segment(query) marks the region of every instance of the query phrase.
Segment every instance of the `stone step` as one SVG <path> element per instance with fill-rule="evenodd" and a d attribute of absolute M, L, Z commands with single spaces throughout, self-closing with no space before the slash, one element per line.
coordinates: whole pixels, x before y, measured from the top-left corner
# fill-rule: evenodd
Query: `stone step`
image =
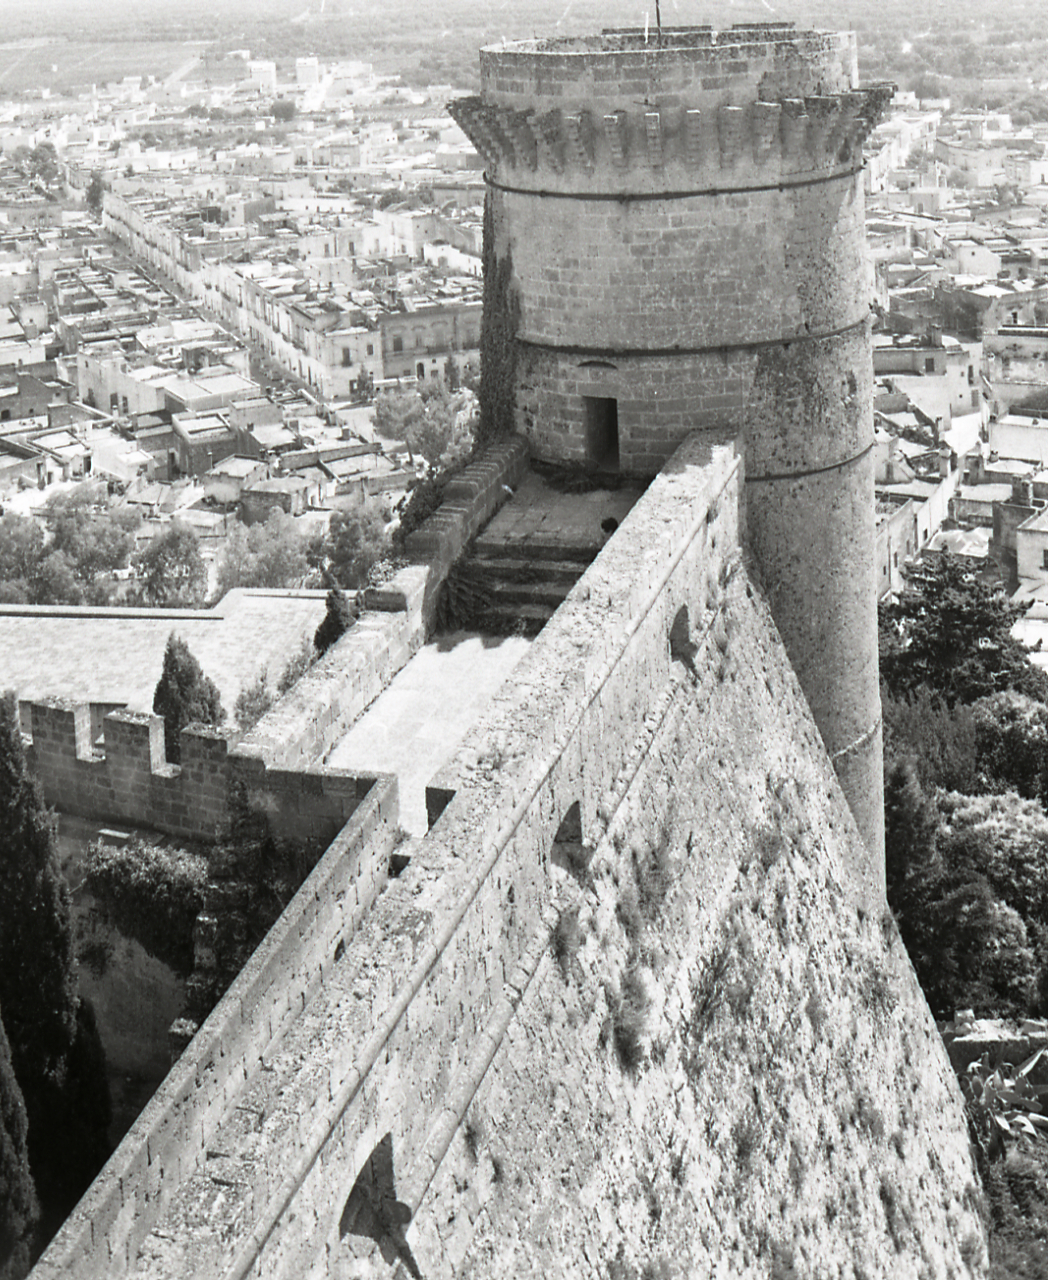
<path fill-rule="evenodd" d="M 519 539 L 513 539 L 481 533 L 476 540 L 473 549 L 473 556 L 483 559 L 504 558 L 533 561 L 571 561 L 586 566 L 597 556 L 602 546 L 589 541 L 569 541 L 550 535 L 533 534 Z"/>
<path fill-rule="evenodd" d="M 532 604 L 538 606 L 548 606 L 552 612 L 561 604 L 574 584 L 574 581 L 564 582 L 541 581 L 535 582 L 518 582 L 505 580 L 500 577 L 485 578 L 484 585 L 492 596 L 492 608 L 498 608 L 504 605 L 515 604 Z"/>
<path fill-rule="evenodd" d="M 485 611 L 483 618 L 480 622 L 479 629 L 491 635 L 520 635 L 531 638 L 538 634 L 553 614 L 554 609 L 534 604 L 515 604 L 502 607 L 494 606 Z"/>
<path fill-rule="evenodd" d="M 521 557 L 473 555 L 470 559 L 470 564 L 484 571 L 485 577 L 507 582 L 562 582 L 572 586 L 584 572 L 587 565 L 577 560 L 564 559 L 560 560 L 545 559 L 533 560 Z"/>

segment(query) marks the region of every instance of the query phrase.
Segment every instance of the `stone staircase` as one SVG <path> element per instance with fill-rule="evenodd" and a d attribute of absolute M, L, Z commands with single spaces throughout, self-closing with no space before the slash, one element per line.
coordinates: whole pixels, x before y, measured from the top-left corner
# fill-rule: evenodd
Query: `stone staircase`
<path fill-rule="evenodd" d="M 539 633 L 600 550 L 600 545 L 567 543 L 559 539 L 532 537 L 518 543 L 482 534 L 460 564 L 460 572 L 485 595 L 486 604 L 477 620 L 477 629 L 499 635 L 518 634 L 533 637 Z"/>

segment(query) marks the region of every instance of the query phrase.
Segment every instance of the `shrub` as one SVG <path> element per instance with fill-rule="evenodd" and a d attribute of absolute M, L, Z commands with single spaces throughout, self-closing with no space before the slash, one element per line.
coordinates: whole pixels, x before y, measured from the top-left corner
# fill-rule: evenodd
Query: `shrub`
<path fill-rule="evenodd" d="M 632 963 L 623 977 L 622 991 L 614 1001 L 612 1011 L 614 1048 L 621 1068 L 626 1074 L 636 1075 L 644 1063 L 646 1056 L 643 1040 L 646 1032 L 651 1003 L 640 968 Z"/>
<path fill-rule="evenodd" d="M 203 904 L 203 894 L 209 873 L 205 856 L 182 849 L 160 847 L 137 836 L 125 846 L 117 847 L 98 841 L 92 846 L 84 869 L 86 887 L 102 903 L 119 932 L 140 942 L 144 949 L 182 975 L 190 973 L 193 967 L 193 927 Z"/>
<path fill-rule="evenodd" d="M 575 960 L 584 940 L 577 909 L 573 908 L 563 912 L 559 918 L 553 934 L 553 951 L 565 981 L 569 978 Z"/>
<path fill-rule="evenodd" d="M 278 696 L 283 697 L 311 667 L 318 657 L 313 641 L 307 636 L 302 641 L 298 649 L 288 661 L 277 683 Z"/>
<path fill-rule="evenodd" d="M 441 506 L 446 488 L 457 472 L 453 470 L 417 481 L 409 488 L 407 499 L 401 511 L 398 525 L 393 536 L 394 545 L 402 549 L 408 536 L 422 525 Z"/>
<path fill-rule="evenodd" d="M 269 686 L 267 672 L 263 667 L 252 683 L 241 690 L 234 706 L 234 717 L 241 734 L 246 734 L 267 714 L 274 704 L 275 696 Z"/>
<path fill-rule="evenodd" d="M 312 639 L 305 637 L 299 648 L 288 661 L 274 688 L 271 684 L 266 669 L 262 668 L 252 683 L 241 690 L 234 708 L 234 717 L 241 735 L 247 734 L 294 686 L 312 665 L 317 657 Z"/>
<path fill-rule="evenodd" d="M 654 844 L 642 853 L 633 850 L 634 869 L 638 891 L 638 906 L 643 917 L 650 923 L 654 923 L 661 913 L 673 879 L 673 869 L 667 833 L 662 832 Z"/>

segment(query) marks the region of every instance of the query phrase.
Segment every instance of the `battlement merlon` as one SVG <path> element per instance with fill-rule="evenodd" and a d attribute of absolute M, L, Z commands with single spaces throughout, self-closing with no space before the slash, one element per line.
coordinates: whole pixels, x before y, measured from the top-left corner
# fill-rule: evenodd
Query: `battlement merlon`
<path fill-rule="evenodd" d="M 637 178 L 643 174 L 653 195 L 662 189 L 669 195 L 753 184 L 772 185 L 817 174 L 848 176 L 862 165 L 862 144 L 881 117 L 894 91 L 893 85 L 878 85 L 856 90 L 775 101 L 758 99 L 745 103 L 724 103 L 707 107 L 638 105 L 601 113 L 588 107 L 569 113 L 556 106 L 544 111 L 535 106 L 525 109 L 490 102 L 475 96 L 454 100 L 447 108 L 482 156 L 490 182 L 535 191 L 550 181 L 566 194 L 604 196 L 616 194 L 617 179 L 628 184 L 622 195 L 637 195 Z"/>

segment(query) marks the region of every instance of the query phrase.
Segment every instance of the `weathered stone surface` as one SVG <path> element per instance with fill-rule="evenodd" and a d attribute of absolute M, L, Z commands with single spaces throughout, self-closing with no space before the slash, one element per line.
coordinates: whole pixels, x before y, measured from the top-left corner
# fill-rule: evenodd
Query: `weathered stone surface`
<path fill-rule="evenodd" d="M 790 1261 L 798 1274 L 886 1276 L 985 1274 L 975 1177 L 955 1079 L 891 922 L 867 881 L 865 850 L 764 602 L 748 575 L 739 550 L 741 469 L 737 447 L 696 436 L 682 447 L 591 565 L 457 754 L 444 782 L 454 794 L 435 826 L 312 979 L 313 938 L 331 906 L 315 893 L 301 895 L 275 940 L 287 978 L 271 1024 L 267 1004 L 239 1008 L 259 1055 L 200 1126 L 157 1132 L 167 1169 L 160 1203 L 135 1199 L 92 1249 L 79 1237 L 78 1271 L 62 1270 L 59 1236 L 39 1275 L 266 1276 L 392 1275 L 408 1257 L 421 1275 L 606 1275 L 616 1259 L 638 1271 L 664 1262 L 684 1274 L 765 1275 Z M 191 1077 L 207 1091 L 219 1064 L 202 1053 Z M 194 1114 L 173 1076 L 171 1118 Z M 133 1143 L 113 1157 L 136 1170 Z M 91 1194 L 115 1185 L 109 1170 Z"/>

